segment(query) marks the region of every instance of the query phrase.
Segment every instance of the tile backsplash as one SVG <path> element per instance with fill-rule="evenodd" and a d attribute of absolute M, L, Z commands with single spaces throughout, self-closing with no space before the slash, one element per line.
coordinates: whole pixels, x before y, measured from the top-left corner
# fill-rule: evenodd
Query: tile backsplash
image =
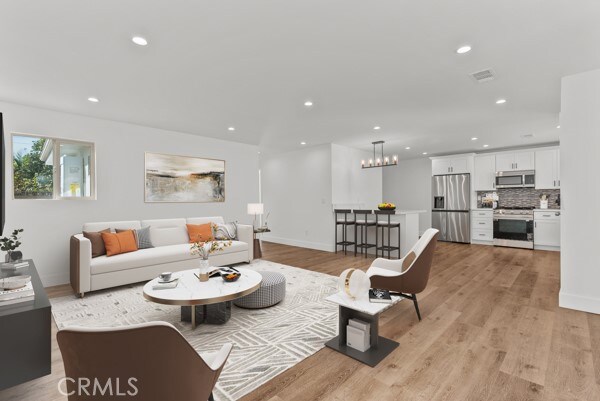
<path fill-rule="evenodd" d="M 556 202 L 560 193 L 560 189 L 537 190 L 532 188 L 503 188 L 495 191 L 498 195 L 499 199 L 498 203 L 498 207 L 528 207 L 539 208 L 540 204 L 540 195 L 544 194 L 548 195 L 549 200 L 548 205 L 549 208 L 561 208 Z M 478 201 L 478 207 L 481 207 L 481 202 L 480 198 L 493 191 L 477 191 Z"/>

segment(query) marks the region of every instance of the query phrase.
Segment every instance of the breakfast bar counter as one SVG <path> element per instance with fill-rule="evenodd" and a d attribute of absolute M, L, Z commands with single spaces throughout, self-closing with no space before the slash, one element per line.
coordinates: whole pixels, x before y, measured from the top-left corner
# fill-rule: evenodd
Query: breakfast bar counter
<path fill-rule="evenodd" d="M 393 230 L 390 234 L 390 242 L 394 244 L 398 244 L 398 231 L 400 236 L 400 256 L 404 257 L 416 242 L 418 241 L 420 232 L 419 229 L 419 214 L 426 213 L 426 210 L 398 210 L 391 211 L 391 221 L 394 222 L 400 223 L 400 227 L 399 230 Z M 338 208 L 343 208 L 355 210 L 360 209 L 364 210 L 366 208 L 353 207 L 349 205 L 334 205 L 334 209 Z M 375 227 L 369 227 L 368 232 L 369 242 L 376 237 L 375 234 Z M 372 254 L 376 251 L 372 248 L 367 251 Z M 373 211 L 379 210 L 376 207 Z"/>

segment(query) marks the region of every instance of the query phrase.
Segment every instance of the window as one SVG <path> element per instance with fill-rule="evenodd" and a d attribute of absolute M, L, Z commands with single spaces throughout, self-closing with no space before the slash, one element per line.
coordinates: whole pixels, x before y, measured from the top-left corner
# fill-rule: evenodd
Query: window
<path fill-rule="evenodd" d="M 12 134 L 14 199 L 95 199 L 95 159 L 94 144 L 92 143 L 21 134 Z"/>

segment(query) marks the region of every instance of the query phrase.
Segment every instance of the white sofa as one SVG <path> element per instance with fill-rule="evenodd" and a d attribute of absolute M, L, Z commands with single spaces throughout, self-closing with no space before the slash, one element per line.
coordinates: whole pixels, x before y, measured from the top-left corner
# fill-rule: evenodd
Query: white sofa
<path fill-rule="evenodd" d="M 190 247 L 186 224 L 224 223 L 223 217 L 200 217 L 189 218 L 89 223 L 84 224 L 83 231 L 97 232 L 108 228 L 115 229 L 138 229 L 150 226 L 150 237 L 154 248 L 142 249 L 129 253 L 91 258 L 91 242 L 80 233 L 71 237 L 71 264 L 70 281 L 75 292 L 81 296 L 86 292 L 149 280 L 164 271 L 178 271 L 198 267 L 198 257 L 190 255 Z M 209 260 L 213 266 L 219 266 L 251 262 L 253 258 L 253 226 L 237 224 L 237 240 L 232 241 L 232 245 L 210 256 Z"/>

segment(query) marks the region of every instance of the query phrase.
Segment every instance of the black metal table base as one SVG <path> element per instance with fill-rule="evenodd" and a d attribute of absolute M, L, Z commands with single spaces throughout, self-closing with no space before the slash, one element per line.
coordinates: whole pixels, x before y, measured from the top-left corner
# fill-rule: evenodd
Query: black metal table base
<path fill-rule="evenodd" d="M 230 301 L 207 305 L 200 305 L 195 307 L 195 320 L 192 321 L 191 310 L 191 306 L 181 306 L 181 321 L 186 322 L 192 322 L 193 325 L 202 323 L 211 324 L 225 324 L 230 319 L 231 315 L 232 302 Z"/>
<path fill-rule="evenodd" d="M 378 332 L 379 328 L 379 314 L 372 315 L 339 305 L 339 335 L 326 343 L 326 346 L 372 367 L 374 367 L 399 346 L 398 342 L 379 336 Z M 370 348 L 364 352 L 359 351 L 346 345 L 347 341 L 346 328 L 350 319 L 357 319 L 370 324 Z"/>

